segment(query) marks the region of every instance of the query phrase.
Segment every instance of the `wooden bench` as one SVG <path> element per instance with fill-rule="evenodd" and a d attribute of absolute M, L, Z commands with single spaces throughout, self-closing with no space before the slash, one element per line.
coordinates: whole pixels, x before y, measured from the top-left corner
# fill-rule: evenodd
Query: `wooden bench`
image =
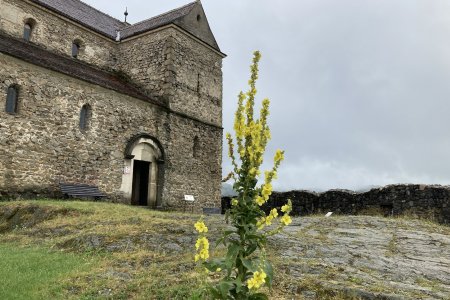
<path fill-rule="evenodd" d="M 221 214 L 221 208 L 207 207 L 203 207 L 203 214 L 210 215 L 217 214 Z"/>
<path fill-rule="evenodd" d="M 84 184 L 74 184 L 60 183 L 60 188 L 65 197 L 82 198 L 93 198 L 97 200 L 107 196 L 101 192 L 97 186 L 93 186 Z"/>

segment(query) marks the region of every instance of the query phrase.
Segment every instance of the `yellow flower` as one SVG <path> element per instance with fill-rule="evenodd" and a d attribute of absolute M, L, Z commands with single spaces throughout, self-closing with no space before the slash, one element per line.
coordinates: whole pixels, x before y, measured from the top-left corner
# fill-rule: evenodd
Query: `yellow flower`
<path fill-rule="evenodd" d="M 201 259 L 206 261 L 209 257 L 209 242 L 207 238 L 206 237 L 202 237 L 198 239 L 195 246 L 198 252 L 195 256 L 195 260 L 196 262 Z"/>
<path fill-rule="evenodd" d="M 247 285 L 249 289 L 258 289 L 267 281 L 265 280 L 267 276 L 265 272 L 262 270 L 261 270 L 259 271 L 254 272 L 253 277 L 251 278 L 247 281 Z"/>
<path fill-rule="evenodd" d="M 270 213 L 271 216 L 273 216 L 273 218 L 277 218 L 278 216 L 278 212 L 276 208 L 273 208 Z"/>
<path fill-rule="evenodd" d="M 264 132 L 264 137 L 268 140 L 272 139 L 271 138 L 271 134 L 269 130 L 267 128 Z"/>
<path fill-rule="evenodd" d="M 216 272 L 221 272 L 223 270 L 220 268 L 218 268 L 217 267 Z"/>
<path fill-rule="evenodd" d="M 194 224 L 196 230 L 200 233 L 206 233 L 208 232 L 208 228 L 207 227 L 204 223 L 203 221 L 199 221 L 195 223 L 195 226 Z"/>
<path fill-rule="evenodd" d="M 269 183 L 268 183 L 264 185 L 262 189 L 262 193 L 261 191 L 263 197 L 265 201 L 267 201 L 272 193 L 272 185 Z"/>
<path fill-rule="evenodd" d="M 284 212 L 288 212 L 288 211 L 290 208 L 288 204 L 285 204 L 287 205 L 283 205 L 281 208 L 281 211 Z"/>
<path fill-rule="evenodd" d="M 292 220 L 290 216 L 286 214 L 279 220 L 286 226 L 288 225 L 293 222 L 292 221 Z"/>
<path fill-rule="evenodd" d="M 277 172 L 275 171 L 272 172 L 272 177 L 273 179 L 277 179 Z"/>
<path fill-rule="evenodd" d="M 281 211 L 284 213 L 290 213 L 292 210 L 292 203 L 291 199 L 288 199 L 288 203 L 284 205 L 281 207 Z"/>
<path fill-rule="evenodd" d="M 257 196 L 255 200 L 256 203 L 260 206 L 262 206 L 265 202 L 264 198 L 260 196 Z"/>
<path fill-rule="evenodd" d="M 232 199 L 231 204 L 233 206 L 237 206 L 239 202 L 238 199 Z"/>
<path fill-rule="evenodd" d="M 275 163 L 279 163 L 280 162 L 284 159 L 284 151 L 283 151 L 279 149 L 276 152 L 274 159 Z"/>
<path fill-rule="evenodd" d="M 209 242 L 207 238 L 206 237 L 202 237 L 197 240 L 196 245 L 195 245 L 197 250 L 205 248 L 209 248 Z"/>
<path fill-rule="evenodd" d="M 209 258 L 209 253 L 208 249 L 202 249 L 199 254 L 201 259 L 206 260 Z"/>

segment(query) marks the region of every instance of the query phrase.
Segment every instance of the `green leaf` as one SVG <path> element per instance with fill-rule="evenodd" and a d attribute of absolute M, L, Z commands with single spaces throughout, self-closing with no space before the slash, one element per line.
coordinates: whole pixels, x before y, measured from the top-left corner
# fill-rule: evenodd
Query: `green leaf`
<path fill-rule="evenodd" d="M 236 233 L 234 230 L 227 230 L 229 231 L 224 231 L 222 237 L 217 240 L 215 244 L 215 248 L 222 243 L 225 247 L 228 240 L 228 238 L 231 234 Z"/>
<path fill-rule="evenodd" d="M 269 299 L 268 296 L 262 293 L 259 293 L 251 295 L 248 299 L 251 300 L 267 300 Z"/>
<path fill-rule="evenodd" d="M 204 265 L 209 271 L 214 272 L 219 268 L 224 269 L 226 268 L 226 264 L 224 260 L 222 259 L 215 259 L 209 262 L 205 262 Z"/>
<path fill-rule="evenodd" d="M 273 275 L 273 268 L 270 262 L 266 261 L 265 260 L 265 264 L 263 268 L 263 269 L 267 276 L 267 281 L 266 279 L 267 284 L 269 287 L 270 288 L 272 287 Z"/>
<path fill-rule="evenodd" d="M 257 249 L 257 245 L 255 244 L 251 244 L 248 248 L 245 254 L 247 255 L 245 256 L 249 256 Z"/>
<path fill-rule="evenodd" d="M 246 268 L 248 270 L 252 272 L 254 272 L 254 267 L 252 261 L 248 259 L 244 258 L 241 256 L 240 255 L 240 259 L 242 263 Z"/>
<path fill-rule="evenodd" d="M 227 262 L 228 261 L 232 261 L 233 263 L 236 259 L 240 251 L 243 250 L 241 246 L 240 245 L 236 243 L 233 243 L 229 245 L 226 257 Z"/>
<path fill-rule="evenodd" d="M 241 292 L 245 291 L 245 287 L 242 282 L 239 278 L 236 278 L 234 281 L 234 282 L 236 286 L 236 291 L 237 293 L 241 293 Z"/>
<path fill-rule="evenodd" d="M 211 287 L 209 290 L 211 295 L 213 299 L 221 299 L 221 294 L 219 290 L 215 288 Z"/>
<path fill-rule="evenodd" d="M 218 289 L 222 298 L 220 299 L 227 299 L 229 294 L 229 292 L 232 288 L 233 290 L 234 285 L 232 282 L 226 281 L 221 281 L 218 285 Z"/>

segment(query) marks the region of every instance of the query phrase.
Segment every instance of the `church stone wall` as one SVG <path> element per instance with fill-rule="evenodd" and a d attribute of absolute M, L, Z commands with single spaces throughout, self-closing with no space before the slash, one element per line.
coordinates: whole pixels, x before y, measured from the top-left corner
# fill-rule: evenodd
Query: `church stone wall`
<path fill-rule="evenodd" d="M 173 60 L 174 80 L 169 87 L 174 93 L 171 99 L 170 104 L 172 109 L 189 115 L 204 121 L 221 126 L 222 124 L 222 57 L 217 54 L 198 42 L 179 32 L 174 30 L 173 41 Z"/>
<path fill-rule="evenodd" d="M 5 168 L 0 174 L 1 181 L 7 184 L 1 187 L 3 194 L 25 191 L 40 193 L 49 188 L 55 190 L 59 181 L 66 182 L 83 182 L 99 185 L 102 190 L 109 194 L 113 193 L 120 188 L 125 147 L 129 138 L 141 132 L 147 132 L 159 139 L 167 115 L 160 109 L 147 103 L 43 68 L 0 54 L 0 85 L 2 104 L 6 98 L 7 87 L 11 84 L 17 84 L 19 88 L 19 106 L 17 115 L 10 115 L 0 109 L 0 159 Z M 85 103 L 92 107 L 92 118 L 86 134 L 79 130 L 80 109 Z"/>
<path fill-rule="evenodd" d="M 176 205 L 185 205 L 182 200 L 185 195 L 192 195 L 196 198 L 194 206 L 198 212 L 201 207 L 220 207 L 221 164 L 221 160 L 222 147 L 220 142 L 222 139 L 222 130 L 214 127 L 183 118 L 181 118 L 171 115 L 171 122 L 172 126 L 170 131 L 171 151 L 168 156 L 170 161 L 175 162 L 167 166 L 166 173 L 171 179 L 166 189 L 170 190 L 170 199 L 176 199 Z M 194 142 L 196 138 L 199 140 L 196 146 Z M 193 149 L 197 146 L 196 150 Z"/>
<path fill-rule="evenodd" d="M 171 58 L 166 55 L 167 40 L 170 36 L 169 31 L 160 30 L 152 34 L 148 34 L 127 40 L 123 41 L 119 44 L 119 55 L 118 68 L 129 77 L 132 82 L 146 91 L 152 97 L 161 99 L 165 96 L 164 89 L 164 85 L 166 81 L 167 60 Z"/>
<path fill-rule="evenodd" d="M 123 41 L 120 45 L 120 70 L 127 74 L 133 82 L 146 90 L 153 97 L 163 100 L 173 110 L 197 119 L 221 127 L 222 123 L 222 56 L 201 43 L 173 28 L 165 28 L 149 34 L 142 35 L 138 37 Z"/>
<path fill-rule="evenodd" d="M 222 149 L 222 55 L 180 29 L 169 26 L 119 42 L 108 39 L 50 12 L 27 1 L 17 0 L 0 0 L 0 31 L 19 38 L 23 37 L 24 21 L 31 17 L 36 22 L 30 41 L 52 52 L 71 57 L 72 42 L 76 39 L 82 40 L 80 55 L 78 59 L 106 70 L 112 70 L 125 81 L 140 88 L 155 100 L 162 100 L 163 106 L 159 106 L 140 100 L 0 54 L 0 105 L 5 102 L 8 85 L 15 84 L 19 85 L 19 98 L 18 113 L 12 116 L 0 108 L 0 198 L 28 194 L 32 196 L 57 196 L 58 182 L 86 183 L 96 185 L 113 201 L 129 202 L 120 191 L 125 181 L 128 191 L 131 180 L 123 178 L 133 174 L 122 174 L 131 161 L 124 158 L 124 151 L 130 139 L 139 134 L 146 134 L 158 139 L 165 154 L 163 169 L 157 171 L 164 176 L 164 182 L 160 189 L 162 205 L 168 208 L 184 208 L 184 195 L 195 196 L 194 209 L 199 210 L 203 207 L 218 207 L 220 202 L 221 161 Z M 80 108 L 87 103 L 92 109 L 92 117 L 89 130 L 84 133 L 79 130 Z"/>
<path fill-rule="evenodd" d="M 24 0 L 0 0 L 0 30 L 10 35 L 21 38 L 23 35 L 25 21 L 31 18 L 36 22 L 31 35 L 31 42 L 47 49 L 70 57 L 72 52 L 72 44 L 74 40 L 78 39 L 82 41 L 80 52 L 78 59 L 105 69 L 115 69 L 117 60 L 117 49 L 114 41 L 101 36 L 93 32 L 55 15 L 48 11 L 37 7 Z"/>
<path fill-rule="evenodd" d="M 10 115 L 0 109 L 0 197 L 8 197 L 27 194 L 31 196 L 56 196 L 59 182 L 89 183 L 96 185 L 114 201 L 124 201 L 119 191 L 122 181 L 124 162 L 124 150 L 130 138 L 141 133 L 146 133 L 158 139 L 161 143 L 166 155 L 164 167 L 165 171 L 165 182 L 162 193 L 162 205 L 169 208 L 184 207 L 184 194 L 193 194 L 197 200 L 196 208 L 207 206 L 218 206 L 220 197 L 218 186 L 220 182 L 220 141 L 222 132 L 220 128 L 214 128 L 196 121 L 168 113 L 165 109 L 137 99 L 106 89 L 0 54 L 0 98 L 5 99 L 8 85 L 15 84 L 19 85 L 19 105 L 18 114 Z M 85 103 L 92 107 L 92 117 L 89 128 L 85 134 L 79 130 L 79 119 L 80 109 Z M 193 139 L 198 136 L 199 145 L 196 159 L 193 155 Z"/>

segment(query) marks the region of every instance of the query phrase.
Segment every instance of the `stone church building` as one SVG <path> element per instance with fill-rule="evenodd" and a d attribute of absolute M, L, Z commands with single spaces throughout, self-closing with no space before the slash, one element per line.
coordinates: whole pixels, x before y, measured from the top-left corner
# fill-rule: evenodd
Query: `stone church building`
<path fill-rule="evenodd" d="M 222 140 L 222 60 L 225 56 L 221 51 L 212 33 L 200 0 L 135 24 L 120 21 L 78 0 L 0 0 L 0 103 L 0 166 L 0 197 L 30 196 L 35 197 L 61 197 L 59 183 L 96 185 L 112 201 L 163 208 L 181 208 L 185 204 L 184 195 L 193 195 L 195 210 L 205 207 L 220 207 L 220 195 Z"/>

